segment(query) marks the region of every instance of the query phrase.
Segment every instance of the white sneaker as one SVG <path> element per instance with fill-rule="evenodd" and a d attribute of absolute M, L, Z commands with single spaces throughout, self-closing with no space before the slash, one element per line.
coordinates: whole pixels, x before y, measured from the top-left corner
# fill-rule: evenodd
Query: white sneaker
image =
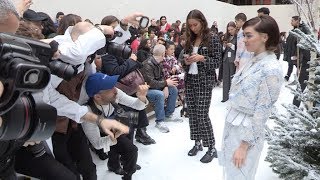
<path fill-rule="evenodd" d="M 163 123 L 165 122 L 156 122 L 155 128 L 156 126 L 157 130 L 158 128 L 160 132 L 164 133 L 168 133 L 169 132 L 169 128 Z"/>
<path fill-rule="evenodd" d="M 165 121 L 168 122 L 183 122 L 183 119 L 181 118 L 173 118 L 173 117 L 171 114 L 169 117 L 165 117 Z"/>

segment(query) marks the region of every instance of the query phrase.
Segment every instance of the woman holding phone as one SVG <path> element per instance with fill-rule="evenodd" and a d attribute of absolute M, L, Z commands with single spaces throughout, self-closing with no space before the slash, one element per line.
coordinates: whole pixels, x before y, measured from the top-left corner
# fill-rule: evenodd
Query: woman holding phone
<path fill-rule="evenodd" d="M 186 74 L 185 84 L 186 88 L 186 100 L 188 108 L 189 121 L 191 137 L 190 138 L 195 141 L 195 145 L 188 153 L 189 156 L 195 156 L 198 152 L 203 150 L 202 146 L 208 147 L 206 154 L 199 160 L 204 163 L 208 163 L 212 161 L 213 158 L 217 158 L 217 153 L 215 147 L 215 140 L 211 122 L 209 118 L 209 106 L 210 106 L 212 90 L 214 86 L 216 77 L 215 69 L 220 67 L 222 52 L 222 46 L 218 37 L 218 36 L 210 34 L 207 21 L 202 12 L 198 10 L 193 10 L 189 12 L 186 20 L 187 24 L 186 31 L 186 45 L 184 51 L 185 52 L 183 64 Z"/>

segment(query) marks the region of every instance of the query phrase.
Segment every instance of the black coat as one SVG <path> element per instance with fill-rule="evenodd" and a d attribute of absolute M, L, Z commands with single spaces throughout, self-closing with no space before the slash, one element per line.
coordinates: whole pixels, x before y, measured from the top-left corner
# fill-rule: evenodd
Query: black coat
<path fill-rule="evenodd" d="M 137 60 L 142 63 L 144 61 L 150 57 L 151 55 L 150 51 L 144 50 L 145 49 L 140 49 L 139 51 L 138 49 L 137 56 Z"/>
<path fill-rule="evenodd" d="M 119 78 L 119 80 L 124 77 L 131 72 L 142 67 L 142 65 L 140 62 L 132 60 L 133 59 L 127 59 L 127 60 L 113 56 L 113 55 L 108 54 L 101 57 L 102 59 L 102 63 L 101 72 L 110 75 L 120 75 Z"/>
<path fill-rule="evenodd" d="M 150 87 L 150 89 L 152 89 L 163 90 L 167 85 L 165 78 L 164 79 L 163 68 L 162 63 L 158 63 L 154 58 L 153 56 L 150 56 L 148 59 L 143 62 L 143 66 L 141 70 L 141 74 L 142 73 L 145 80 Z"/>
<path fill-rule="evenodd" d="M 297 52 L 298 46 L 297 48 L 298 39 L 294 36 L 291 34 L 289 34 L 288 38 L 287 36 L 286 44 L 284 50 L 284 60 L 289 62 L 290 61 L 292 56 L 297 56 Z M 310 62 L 311 55 L 309 50 L 305 50 L 300 48 L 299 51 L 299 59 L 300 65 L 305 66 L 309 65 L 307 63 L 309 60 Z M 306 34 L 308 34 L 310 33 L 306 27 L 305 24 L 300 24 L 299 29 Z"/>

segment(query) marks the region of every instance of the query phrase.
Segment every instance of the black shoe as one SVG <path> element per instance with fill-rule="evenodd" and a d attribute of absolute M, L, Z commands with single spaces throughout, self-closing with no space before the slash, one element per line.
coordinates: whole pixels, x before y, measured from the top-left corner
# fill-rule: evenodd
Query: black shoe
<path fill-rule="evenodd" d="M 145 145 L 155 144 L 156 143 L 154 139 L 153 139 L 147 134 L 146 129 L 147 128 L 140 128 L 138 129 L 137 129 L 135 137 L 136 141 L 141 143 Z"/>
<path fill-rule="evenodd" d="M 287 75 L 283 78 L 287 81 L 289 80 L 289 76 Z"/>
<path fill-rule="evenodd" d="M 105 150 L 101 149 L 96 149 L 90 144 L 89 146 L 92 151 L 97 155 L 98 155 L 99 159 L 104 160 L 106 160 L 108 158 L 108 154 L 103 151 Z"/>
<path fill-rule="evenodd" d="M 198 152 L 203 150 L 201 143 L 200 145 L 195 145 L 188 153 L 189 156 L 195 156 Z"/>
<path fill-rule="evenodd" d="M 221 100 L 222 103 L 226 102 L 228 100 Z"/>
<path fill-rule="evenodd" d="M 136 165 L 136 170 L 141 170 L 141 166 L 137 164 Z"/>
<path fill-rule="evenodd" d="M 127 175 L 127 174 L 123 176 L 122 179 L 123 180 L 132 180 L 132 175 Z"/>
<path fill-rule="evenodd" d="M 108 165 L 108 167 L 109 171 L 114 172 L 116 174 L 120 175 L 124 175 L 125 173 L 125 172 L 122 167 L 116 168 L 114 168 Z"/>
<path fill-rule="evenodd" d="M 208 150 L 204 156 L 202 157 L 200 161 L 203 163 L 207 163 L 211 162 L 213 158 L 217 158 L 217 152 L 215 148 L 210 148 L 212 149 L 208 149 Z"/>

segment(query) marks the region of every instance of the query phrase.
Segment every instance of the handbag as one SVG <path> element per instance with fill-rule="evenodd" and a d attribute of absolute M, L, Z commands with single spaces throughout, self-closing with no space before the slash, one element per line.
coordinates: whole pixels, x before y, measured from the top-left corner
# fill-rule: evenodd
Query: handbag
<path fill-rule="evenodd" d="M 116 87 L 118 88 L 127 94 L 131 96 L 132 95 L 136 93 L 139 86 L 145 84 L 145 81 L 141 72 L 137 69 L 128 74 L 117 82 Z"/>

